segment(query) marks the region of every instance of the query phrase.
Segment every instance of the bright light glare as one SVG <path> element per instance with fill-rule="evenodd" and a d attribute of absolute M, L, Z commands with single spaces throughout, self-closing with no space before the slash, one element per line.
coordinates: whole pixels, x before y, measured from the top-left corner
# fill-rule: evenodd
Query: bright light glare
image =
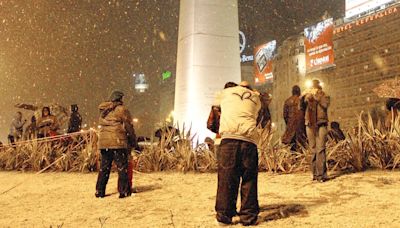
<path fill-rule="evenodd" d="M 308 89 L 312 88 L 313 82 L 312 84 L 312 80 L 306 80 L 305 83 L 305 87 Z"/>

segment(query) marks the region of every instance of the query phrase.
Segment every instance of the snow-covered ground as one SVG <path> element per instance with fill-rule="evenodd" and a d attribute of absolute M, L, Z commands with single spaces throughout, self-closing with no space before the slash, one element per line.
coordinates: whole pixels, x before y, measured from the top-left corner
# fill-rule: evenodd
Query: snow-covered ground
<path fill-rule="evenodd" d="M 8 172 L 0 172 L 0 193 L 19 183 L 23 184 L 0 196 L 0 227 L 192 227 L 217 227 L 214 217 L 214 208 L 216 188 L 216 174 L 208 174 L 156 173 L 135 175 L 134 182 L 137 192 L 131 198 L 119 199 L 116 189 L 117 173 L 112 173 L 107 191 L 111 196 L 101 199 L 94 198 L 96 174 L 68 173 L 47 173 L 36 175 L 32 173 Z M 310 182 L 310 174 L 276 175 L 259 173 L 259 199 L 261 210 L 259 221 L 259 227 L 400 227 L 400 172 L 369 171 L 362 173 L 343 175 L 325 183 Z"/>

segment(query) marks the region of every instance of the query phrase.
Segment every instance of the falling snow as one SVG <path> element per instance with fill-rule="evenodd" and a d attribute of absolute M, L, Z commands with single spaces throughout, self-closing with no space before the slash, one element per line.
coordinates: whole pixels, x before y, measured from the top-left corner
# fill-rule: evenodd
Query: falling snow
<path fill-rule="evenodd" d="M 17 103 L 30 103 L 38 105 L 57 103 L 67 107 L 72 104 L 78 104 L 85 123 L 89 126 L 96 126 L 97 114 L 97 105 L 115 89 L 123 90 L 126 94 L 126 101 L 134 116 L 144 120 L 150 126 L 142 126 L 142 128 L 152 127 L 159 119 L 158 107 L 162 91 L 173 90 L 174 83 L 165 84 L 161 82 L 161 73 L 167 70 L 175 74 L 178 30 L 179 0 L 173 0 L 91 1 L 93 0 L 71 1 L 58 0 L 50 1 L 34 1 L 0 0 L 0 76 L 0 104 L 2 108 L 0 115 L 0 140 L 3 141 L 8 133 L 9 123 L 17 109 L 13 106 Z M 272 39 L 282 41 L 289 36 L 298 33 L 305 26 L 319 21 L 325 12 L 332 16 L 342 16 L 344 9 L 344 1 L 285 0 L 277 1 L 239 0 L 240 29 L 246 33 L 253 46 Z M 149 90 L 142 94 L 136 93 L 133 86 L 132 73 L 145 73 L 150 82 Z M 25 118 L 29 119 L 31 114 L 25 111 Z"/>

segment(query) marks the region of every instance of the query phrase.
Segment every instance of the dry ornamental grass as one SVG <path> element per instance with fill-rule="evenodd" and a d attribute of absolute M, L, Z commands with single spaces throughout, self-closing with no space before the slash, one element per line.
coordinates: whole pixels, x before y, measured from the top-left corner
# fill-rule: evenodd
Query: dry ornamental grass
<path fill-rule="evenodd" d="M 85 132 L 17 143 L 14 147 L 7 146 L 0 149 L 0 170 L 38 171 L 50 165 L 49 170 L 54 171 L 75 171 L 84 172 L 97 171 L 99 155 L 97 148 L 97 133 L 93 130 Z M 327 142 L 327 154 L 328 166 L 331 171 L 361 171 L 369 168 L 388 169 L 397 169 L 400 165 L 400 118 L 393 120 L 390 129 L 383 127 L 379 121 L 374 122 L 370 114 L 360 114 L 358 124 L 355 131 L 346 133 L 346 139 L 338 143 L 331 141 Z M 136 162 L 135 170 L 145 172 L 161 171 L 202 172 L 217 171 L 217 152 L 209 150 L 207 146 L 194 141 L 195 135 L 191 134 L 191 129 L 180 129 L 179 135 L 167 129 L 163 134 L 160 141 L 144 147 L 140 153 L 133 153 L 133 157 Z M 274 133 L 267 128 L 263 129 L 259 127 L 260 139 L 258 143 L 259 157 L 259 171 L 283 173 L 303 172 L 309 170 L 311 155 L 307 149 L 303 148 L 296 152 L 290 151 L 290 147 L 272 139 Z M 51 165 L 56 159 L 60 160 Z"/>

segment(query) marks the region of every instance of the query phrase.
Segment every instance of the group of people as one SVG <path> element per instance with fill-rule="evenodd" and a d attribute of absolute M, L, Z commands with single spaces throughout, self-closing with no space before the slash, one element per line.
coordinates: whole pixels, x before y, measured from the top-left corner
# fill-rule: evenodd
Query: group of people
<path fill-rule="evenodd" d="M 242 225 L 252 225 L 256 223 L 259 211 L 258 192 L 258 152 L 257 145 L 258 137 L 257 125 L 270 128 L 270 113 L 268 107 L 271 100 L 268 93 L 260 93 L 250 87 L 249 83 L 243 82 L 239 84 L 228 82 L 217 96 L 215 103 L 212 107 L 207 124 L 207 128 L 216 133 L 220 141 L 217 154 L 218 168 L 218 183 L 215 208 L 217 221 L 224 224 L 231 224 L 234 216 L 239 215 Z M 283 117 L 287 127 L 282 139 L 283 143 L 290 145 L 292 150 L 297 150 L 301 146 L 310 150 L 312 154 L 312 168 L 313 180 L 323 182 L 328 180 L 325 149 L 328 136 L 337 141 L 345 139 L 345 137 L 337 122 L 332 122 L 328 132 L 328 110 L 330 103 L 330 98 L 323 90 L 318 80 L 313 80 L 312 88 L 307 90 L 302 94 L 298 86 L 292 87 L 292 96 L 285 101 Z M 105 197 L 106 188 L 109 178 L 113 161 L 117 164 L 118 176 L 118 190 L 120 199 L 130 196 L 132 192 L 132 165 L 129 161 L 131 148 L 138 147 L 131 114 L 123 102 L 124 93 L 114 90 L 108 100 L 99 105 L 100 116 L 99 121 L 100 128 L 98 144 L 101 156 L 101 162 L 97 180 L 95 196 L 99 198 Z M 26 128 L 25 132 L 33 133 L 40 137 L 52 136 L 59 128 L 56 117 L 52 115 L 48 107 L 43 107 L 41 117 L 38 121 L 33 117 L 30 125 Z M 21 138 L 26 120 L 22 120 L 22 115 L 19 111 L 11 125 L 9 139 L 12 144 Z M 78 112 L 78 107 L 73 104 L 68 132 L 79 132 L 82 119 Z M 400 108 L 400 100 L 389 100 L 386 106 L 392 110 Z M 241 197 L 241 207 L 237 213 L 236 206 L 239 189 Z M 397 111 L 391 114 L 392 119 L 397 115 Z"/>
<path fill-rule="evenodd" d="M 257 126 L 264 117 L 266 101 L 262 98 L 261 94 L 251 88 L 246 81 L 238 85 L 229 81 L 225 86 L 224 90 L 217 96 L 217 102 L 212 108 L 206 127 L 219 135 L 216 136 L 222 139 L 217 153 L 218 167 L 218 185 L 215 209 L 217 213 L 216 218 L 218 222 L 231 225 L 233 216 L 239 215 L 242 225 L 251 225 L 256 223 L 259 210 L 257 191 L 258 158 L 256 140 L 257 142 Z M 284 103 L 283 118 L 286 124 L 286 130 L 282 138 L 282 142 L 290 146 L 294 152 L 301 147 L 308 149 L 312 155 L 312 166 L 313 181 L 322 182 L 328 180 L 325 149 L 328 137 L 337 142 L 345 139 L 345 135 L 341 129 L 339 123 L 334 121 L 330 123 L 330 127 L 328 131 L 328 109 L 330 105 L 330 97 L 324 92 L 319 80 L 314 79 L 312 83 L 312 88 L 308 89 L 302 94 L 299 86 L 293 86 L 292 95 Z M 397 116 L 400 109 L 400 99 L 391 98 L 386 101 L 386 106 L 389 111 L 384 125 L 389 128 Z M 240 211 L 236 212 L 236 203 L 240 186 L 241 204 Z"/>
<path fill-rule="evenodd" d="M 11 123 L 9 132 L 8 137 L 9 144 L 14 145 L 17 141 L 34 139 L 39 138 L 50 137 L 58 135 L 60 126 L 56 116 L 52 115 L 50 108 L 46 106 L 42 108 L 40 118 L 39 116 L 38 121 L 34 114 L 31 118 L 31 123 L 24 128 L 27 122 L 23 117 L 22 113 L 18 111 L 15 116 Z M 78 111 L 78 106 L 75 104 L 71 106 L 71 114 L 69 120 L 67 133 L 72 133 L 77 132 L 81 130 L 82 118 Z"/>
<path fill-rule="evenodd" d="M 232 82 L 228 82 L 221 93 L 217 97 L 216 101 L 211 111 L 207 124 L 207 128 L 218 134 L 221 140 L 217 154 L 218 166 L 218 185 L 216 203 L 217 221 L 224 224 L 232 224 L 232 216 L 239 215 L 242 225 L 251 225 L 256 223 L 259 211 L 257 190 L 258 160 L 257 142 L 258 138 L 257 125 L 261 124 L 264 127 L 269 127 L 270 117 L 268 106 L 270 101 L 269 97 L 264 96 L 251 88 L 247 82 L 243 82 L 238 85 Z M 297 150 L 298 144 L 307 145 L 313 154 L 312 163 L 313 180 L 323 182 L 328 179 L 326 163 L 325 146 L 328 134 L 328 110 L 330 103 L 330 99 L 321 88 L 319 80 L 313 80 L 313 86 L 302 95 L 299 86 L 293 86 L 291 97 L 285 101 L 283 118 L 288 126 L 282 138 L 283 142 L 292 146 L 292 150 Z M 241 197 L 241 207 L 239 212 L 235 211 L 239 186 Z M 335 129 L 340 129 L 337 123 L 334 123 Z"/>

